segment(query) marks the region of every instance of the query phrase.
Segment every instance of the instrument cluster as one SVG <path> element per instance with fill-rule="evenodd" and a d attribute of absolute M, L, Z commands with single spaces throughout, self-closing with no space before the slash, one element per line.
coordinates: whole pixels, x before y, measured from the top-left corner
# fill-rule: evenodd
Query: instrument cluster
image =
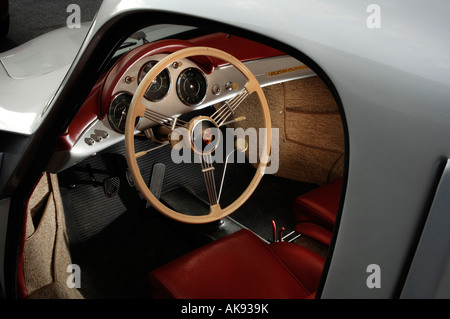
<path fill-rule="evenodd" d="M 150 84 L 146 90 L 144 96 L 146 105 L 155 108 L 170 110 L 178 109 L 182 106 L 185 108 L 198 107 L 203 103 L 207 94 L 208 85 L 206 75 L 196 64 L 188 60 L 184 60 L 175 63 L 165 68 Z M 128 70 L 122 77 L 115 89 L 111 99 L 107 116 L 109 124 L 114 131 L 123 134 L 125 130 L 126 117 L 135 91 L 146 75 L 158 62 L 165 55 L 157 55 L 140 60 Z M 136 120 L 136 128 L 141 121 Z"/>

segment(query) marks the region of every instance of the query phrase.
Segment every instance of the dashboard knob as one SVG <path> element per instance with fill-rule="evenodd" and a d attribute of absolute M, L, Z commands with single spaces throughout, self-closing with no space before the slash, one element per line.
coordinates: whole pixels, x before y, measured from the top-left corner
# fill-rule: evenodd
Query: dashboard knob
<path fill-rule="evenodd" d="M 212 89 L 212 93 L 215 95 L 219 95 L 221 90 L 219 84 L 218 86 L 217 84 L 213 86 Z"/>
<path fill-rule="evenodd" d="M 95 144 L 95 140 L 91 137 L 87 138 L 86 138 L 85 142 L 90 146 L 94 145 Z"/>
<path fill-rule="evenodd" d="M 232 90 L 236 91 L 239 87 L 239 84 L 235 82 L 228 81 L 225 85 L 225 88 L 228 90 Z"/>

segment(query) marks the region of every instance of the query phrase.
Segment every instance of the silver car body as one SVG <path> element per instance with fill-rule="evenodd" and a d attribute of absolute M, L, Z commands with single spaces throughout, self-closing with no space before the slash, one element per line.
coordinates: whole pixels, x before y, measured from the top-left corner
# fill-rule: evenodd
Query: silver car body
<path fill-rule="evenodd" d="M 450 154 L 450 54 L 450 23 L 448 19 L 449 2 L 442 0 L 427 4 L 419 1 L 377 1 L 379 24 L 374 27 L 369 23 L 373 13 L 370 2 L 352 1 L 247 1 L 202 1 L 110 0 L 104 2 L 90 28 L 59 31 L 0 55 L 0 129 L 27 135 L 35 132 L 51 107 L 60 86 L 71 73 L 100 29 L 108 22 L 124 13 L 136 10 L 153 10 L 205 18 L 261 34 L 285 44 L 301 52 L 313 60 L 333 85 L 342 106 L 347 133 L 347 170 L 341 202 L 340 220 L 335 230 L 335 239 L 324 276 L 320 298 L 450 298 L 450 223 L 449 168 L 446 164 Z M 381 288 L 369 288 L 367 282 L 372 264 L 379 265 L 381 272 Z M 59 37 L 72 48 L 56 44 L 46 47 L 46 40 Z M 8 198 L 0 201 L 4 225 Z M 59 49 L 67 52 L 63 61 L 57 59 Z M 33 60 L 26 59 L 28 53 L 33 53 Z M 43 59 L 48 59 L 50 64 L 44 66 Z M 33 61 L 31 69 L 26 66 Z M 38 55 L 45 52 L 53 55 Z"/>

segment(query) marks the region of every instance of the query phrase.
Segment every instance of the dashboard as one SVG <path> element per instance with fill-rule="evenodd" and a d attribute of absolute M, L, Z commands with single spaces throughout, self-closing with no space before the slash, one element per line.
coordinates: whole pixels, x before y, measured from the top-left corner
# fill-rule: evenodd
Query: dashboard
<path fill-rule="evenodd" d="M 123 142 L 126 117 L 133 95 L 141 81 L 154 65 L 169 54 L 183 48 L 195 46 L 208 46 L 218 48 L 231 54 L 243 62 L 252 72 L 262 87 L 283 82 L 316 75 L 313 71 L 296 59 L 279 51 L 252 41 L 224 34 L 212 34 L 187 41 L 183 40 L 162 40 L 144 44 L 122 55 L 114 64 L 98 81 L 66 132 L 58 138 L 53 156 L 48 167 L 49 172 L 57 173 L 78 163 L 119 142 Z M 178 117 L 184 114 L 226 101 L 236 95 L 246 82 L 245 77 L 234 67 L 222 61 L 209 57 L 190 57 L 175 62 L 165 68 L 147 88 L 142 102 L 146 107 L 163 116 Z M 146 118 L 137 118 L 135 132 L 139 133 L 161 124 L 161 118 Z"/>

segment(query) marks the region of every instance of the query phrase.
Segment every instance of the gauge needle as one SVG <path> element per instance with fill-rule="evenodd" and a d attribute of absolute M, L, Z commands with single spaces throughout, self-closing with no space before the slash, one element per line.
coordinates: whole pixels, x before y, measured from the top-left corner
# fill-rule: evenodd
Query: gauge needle
<path fill-rule="evenodd" d="M 118 124 L 118 126 L 119 128 L 123 119 L 126 114 L 125 110 L 123 110 Z"/>

